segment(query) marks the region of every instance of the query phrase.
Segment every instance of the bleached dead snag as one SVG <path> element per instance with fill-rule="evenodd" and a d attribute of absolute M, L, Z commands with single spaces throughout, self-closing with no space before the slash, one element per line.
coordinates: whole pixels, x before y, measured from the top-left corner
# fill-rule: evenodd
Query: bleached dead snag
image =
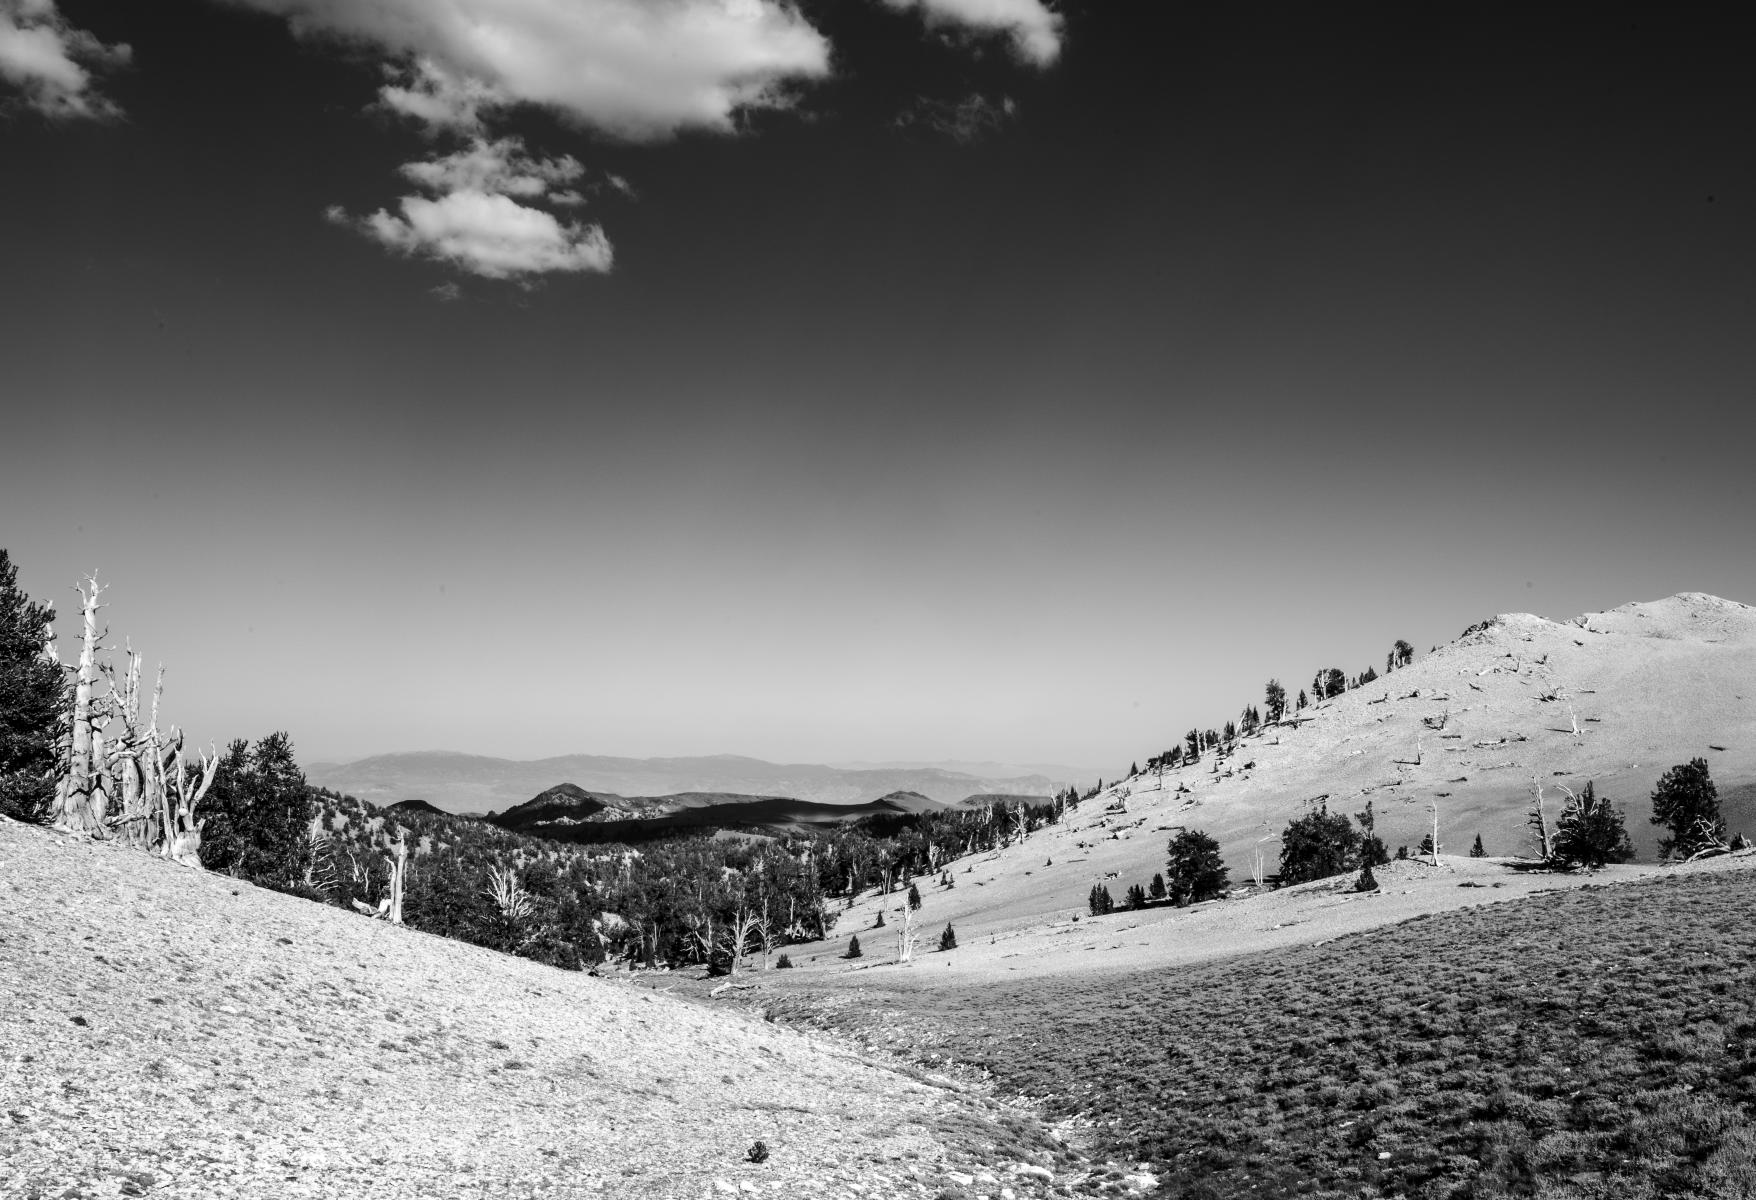
<path fill-rule="evenodd" d="M 82 600 L 83 625 L 72 711 L 69 759 L 54 802 L 54 828 L 59 831 L 103 836 L 105 815 L 93 794 L 94 777 L 93 734 L 93 690 L 97 677 L 96 655 L 99 638 L 97 619 L 103 587 L 93 576 L 77 588 Z"/>
<path fill-rule="evenodd" d="M 393 924 L 402 925 L 402 906 L 407 858 L 406 836 L 399 836 L 394 857 L 386 855 L 384 861 L 388 870 L 387 891 L 375 907 L 358 900 L 353 901 L 354 908 L 367 916 L 388 921 Z"/>
<path fill-rule="evenodd" d="M 735 913 L 729 927 L 724 934 L 721 945 L 728 957 L 729 966 L 728 975 L 735 978 L 739 963 L 746 954 L 750 939 L 754 936 L 766 938 L 766 928 L 759 912 L 748 908 L 740 908 Z"/>
<path fill-rule="evenodd" d="M 899 964 L 907 964 L 911 962 L 917 939 L 914 910 L 906 902 L 902 907 L 902 922 L 898 929 L 898 955 L 897 960 Z"/>
<path fill-rule="evenodd" d="M 534 907 L 530 896 L 521 886 L 512 868 L 492 867 L 489 872 L 490 887 L 482 893 L 493 901 L 502 918 L 516 928 L 532 915 Z M 400 838 L 398 845 L 399 852 L 404 846 Z"/>
<path fill-rule="evenodd" d="M 1539 859 L 1546 863 L 1551 861 L 1553 856 L 1551 835 L 1544 809 L 1544 789 L 1537 776 L 1533 775 L 1532 786 L 1535 796 L 1533 806 L 1529 818 L 1529 824 L 1538 841 Z"/>
<path fill-rule="evenodd" d="M 187 762 L 181 752 L 183 736 L 173 727 L 171 752 L 169 758 L 160 760 L 160 782 L 162 787 L 165 836 L 160 851 L 162 857 L 194 869 L 201 869 L 199 851 L 205 818 L 195 819 L 194 812 L 213 782 L 219 763 L 217 751 L 201 755 L 199 782 L 192 784 Z M 170 775 L 166 769 L 167 764 L 174 765 L 175 775 Z"/>

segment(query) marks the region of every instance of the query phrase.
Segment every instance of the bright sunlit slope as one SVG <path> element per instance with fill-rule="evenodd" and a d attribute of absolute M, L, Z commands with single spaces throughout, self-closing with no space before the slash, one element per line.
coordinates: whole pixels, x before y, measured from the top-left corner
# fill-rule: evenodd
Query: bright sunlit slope
<path fill-rule="evenodd" d="M 1442 870 L 1399 864 L 1373 901 L 1389 920 L 1398 904 L 1419 912 L 1555 886 L 1553 876 L 1519 877 L 1503 866 L 1465 858 L 1478 832 L 1490 857 L 1516 856 L 1531 849 L 1526 823 L 1536 784 L 1544 788 L 1551 821 L 1560 808 L 1562 783 L 1576 789 L 1591 781 L 1623 808 L 1641 860 L 1650 863 L 1657 852 L 1648 796 L 1670 766 L 1699 756 L 1709 761 L 1731 829 L 1756 835 L 1756 608 L 1706 595 L 1687 593 L 1558 622 L 1523 613 L 1497 617 L 1394 672 L 1240 741 L 1232 755 L 1121 782 L 1010 848 L 953 862 L 953 889 L 923 883 L 923 945 L 930 948 L 948 921 L 967 951 L 1000 936 L 993 954 L 961 954 L 950 961 L 1002 956 L 1006 935 L 1057 928 L 1067 944 L 1118 941 L 1099 928 L 1122 928 L 1122 917 L 1073 927 L 1094 884 L 1106 885 L 1119 906 L 1126 888 L 1164 869 L 1168 840 L 1179 827 L 1204 831 L 1220 842 L 1236 884 L 1250 879 L 1258 846 L 1268 875 L 1277 871 L 1280 831 L 1320 796 L 1332 811 L 1353 815 L 1372 802 L 1388 849 L 1418 846 L 1437 805 Z M 1252 900 L 1251 936 L 1281 936 L 1282 925 L 1311 922 L 1310 897 Z M 851 935 L 872 928 L 879 905 L 894 910 L 898 896 L 864 898 L 841 918 L 832 941 L 816 949 L 818 966 Z M 1253 696 L 1215 704 L 1210 724 L 1222 726 Z M 895 913 L 871 947 L 889 958 Z M 1142 761 L 1176 741 L 1169 730 L 1162 747 L 1142 747 Z M 1161 923 L 1169 913 L 1139 914 L 1144 926 Z"/>

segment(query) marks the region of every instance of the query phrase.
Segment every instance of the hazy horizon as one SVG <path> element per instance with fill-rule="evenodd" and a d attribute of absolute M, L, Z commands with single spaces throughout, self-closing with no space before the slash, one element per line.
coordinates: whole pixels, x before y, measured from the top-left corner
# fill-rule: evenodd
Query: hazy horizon
<path fill-rule="evenodd" d="M 0 15 L 0 232 L 8 285 L 0 299 L 0 536 L 31 595 L 58 602 L 63 660 L 71 658 L 75 580 L 100 570 L 112 633 L 167 667 L 165 713 L 203 744 L 287 729 L 303 761 L 439 748 L 504 757 L 741 755 L 784 763 L 956 760 L 1124 767 L 1258 702 L 1271 675 L 1296 693 L 1320 667 L 1379 668 L 1394 638 L 1425 650 L 1498 611 L 1562 618 L 1691 590 L 1756 602 L 1749 399 L 1756 387 L 1756 169 L 1746 148 L 1756 93 L 1730 25 L 1649 12 L 1637 29 L 1606 15 L 1222 11 L 1005 0 L 974 25 L 969 4 L 679 1 L 671 12 L 721 23 L 704 42 L 655 15 L 634 42 L 605 46 L 587 21 L 495 58 L 418 0 L 61 1 Z M 553 0 L 481 7 L 482 27 L 548 11 Z"/>

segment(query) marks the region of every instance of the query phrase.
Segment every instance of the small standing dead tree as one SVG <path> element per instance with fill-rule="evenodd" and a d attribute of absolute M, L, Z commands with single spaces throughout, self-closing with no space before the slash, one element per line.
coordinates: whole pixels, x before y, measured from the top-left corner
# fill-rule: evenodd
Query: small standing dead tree
<path fill-rule="evenodd" d="M 911 962 L 918 938 L 914 910 L 906 903 L 901 906 L 902 921 L 898 928 L 898 953 L 897 960 L 899 964 L 907 964 Z"/>
<path fill-rule="evenodd" d="M 406 835 L 400 835 L 393 849 L 394 857 L 386 855 L 384 859 L 388 874 L 385 893 L 376 907 L 359 900 L 353 901 L 354 907 L 365 915 L 399 925 L 403 924 L 402 907 L 407 861 Z"/>
<path fill-rule="evenodd" d="M 1538 777 L 1533 774 L 1532 785 L 1534 796 L 1533 805 L 1529 815 L 1528 823 L 1537 841 L 1540 860 L 1546 863 L 1553 859 L 1552 835 L 1546 817 L 1544 806 L 1544 789 Z"/>

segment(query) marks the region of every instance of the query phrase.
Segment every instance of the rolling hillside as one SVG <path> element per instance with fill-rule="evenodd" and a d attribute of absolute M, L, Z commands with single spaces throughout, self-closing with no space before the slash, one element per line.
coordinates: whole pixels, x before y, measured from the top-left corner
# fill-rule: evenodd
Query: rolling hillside
<path fill-rule="evenodd" d="M 1095 883 L 1115 894 L 1163 869 L 1167 840 L 1177 828 L 1201 829 L 1219 840 L 1236 884 L 1249 879 L 1258 845 L 1269 874 L 1277 869 L 1279 832 L 1315 798 L 1326 795 L 1330 810 L 1352 815 L 1373 801 L 1380 835 L 1391 848 L 1417 845 L 1433 820 L 1427 805 L 1437 803 L 1441 849 L 1450 856 L 1464 856 L 1478 832 L 1491 856 L 1517 855 L 1530 846 L 1525 820 L 1537 785 L 1543 786 L 1551 818 L 1560 810 L 1560 783 L 1577 788 L 1589 780 L 1623 808 L 1642 861 L 1656 853 L 1648 797 L 1662 772 L 1695 756 L 1709 761 L 1731 829 L 1756 833 L 1756 608 L 1691 592 L 1559 622 L 1521 613 L 1496 617 L 1390 675 L 1305 711 L 1302 718 L 1240 741 L 1235 754 L 1119 783 L 1018 845 L 951 863 L 956 888 L 929 890 L 923 920 L 954 923 L 961 935 L 1006 935 L 1068 927 Z M 897 897 L 866 897 L 845 915 L 837 932 L 868 927 L 879 905 L 893 906 Z M 1141 747 L 1143 761 L 1164 747 Z M 1237 711 L 1213 713 L 1216 726 Z"/>

